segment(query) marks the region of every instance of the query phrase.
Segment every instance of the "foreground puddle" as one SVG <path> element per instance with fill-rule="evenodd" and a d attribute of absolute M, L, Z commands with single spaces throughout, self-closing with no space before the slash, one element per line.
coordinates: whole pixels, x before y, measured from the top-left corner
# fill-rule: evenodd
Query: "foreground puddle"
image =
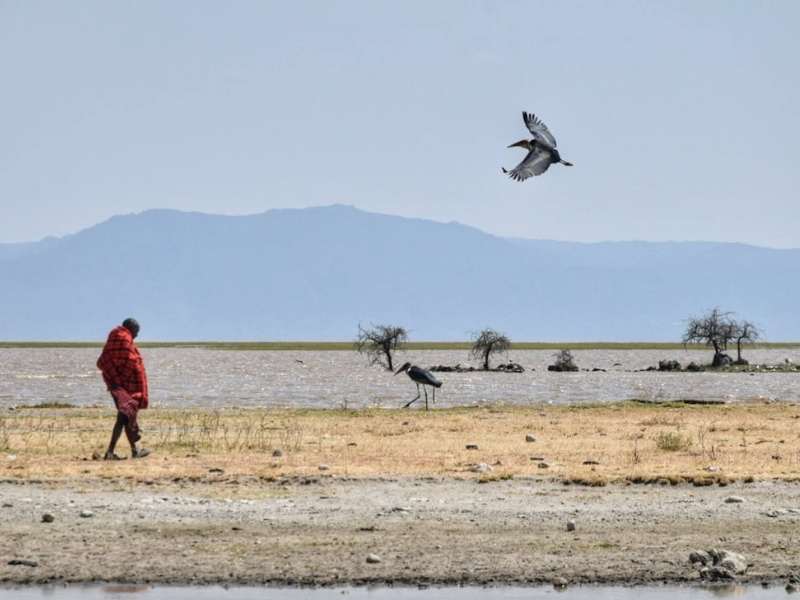
<path fill-rule="evenodd" d="M 688 600 L 723 598 L 736 598 L 759 600 L 771 600 L 787 597 L 787 592 L 779 585 L 764 589 L 760 586 L 731 586 L 709 587 L 671 586 L 646 587 L 577 586 L 558 591 L 550 587 L 430 587 L 422 589 L 407 587 L 280 588 L 258 587 L 223 587 L 217 586 L 195 587 L 134 585 L 96 585 L 90 586 L 0 588 L 0 600 L 244 600 L 327 600 L 331 599 L 364 600 L 524 600 L 551 598 L 562 600 Z"/>

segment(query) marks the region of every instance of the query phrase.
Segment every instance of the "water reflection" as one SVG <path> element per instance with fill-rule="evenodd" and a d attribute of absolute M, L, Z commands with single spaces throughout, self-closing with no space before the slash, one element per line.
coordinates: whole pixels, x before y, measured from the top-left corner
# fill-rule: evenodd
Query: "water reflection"
<path fill-rule="evenodd" d="M 772 600 L 786 597 L 786 592 L 780 587 L 763 588 L 759 586 L 728 585 L 715 587 L 659 586 L 649 587 L 573 586 L 559 591 L 549 586 L 531 587 L 429 587 L 423 589 L 406 587 L 311 588 L 224 587 L 216 586 L 194 587 L 134 585 L 104 585 L 94 586 L 0 588 L 0 600 L 40 600 L 44 598 L 51 600 L 228 600 L 328 600 L 336 598 L 354 600 L 530 600 L 541 599 L 580 600 L 679 600 L 741 597 L 756 600 Z"/>

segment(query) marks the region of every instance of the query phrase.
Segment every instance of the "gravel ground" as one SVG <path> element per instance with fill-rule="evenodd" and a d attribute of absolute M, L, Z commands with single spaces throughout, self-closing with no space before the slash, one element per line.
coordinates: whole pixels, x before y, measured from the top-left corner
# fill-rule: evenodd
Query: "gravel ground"
<path fill-rule="evenodd" d="M 241 584 L 316 585 L 381 583 L 426 584 L 492 584 L 547 583 L 560 576 L 572 583 L 611 583 L 634 584 L 696 581 L 698 574 L 687 560 L 691 550 L 717 548 L 742 553 L 751 565 L 740 581 L 779 581 L 800 573 L 800 484 L 769 482 L 713 487 L 634 485 L 591 488 L 529 478 L 483 483 L 450 479 L 346 480 L 328 477 L 267 482 L 215 473 L 200 482 L 135 484 L 122 480 L 87 480 L 68 483 L 0 482 L 0 584 L 107 581 L 173 584 Z M 51 523 L 41 521 L 46 512 L 54 516 Z M 574 531 L 567 531 L 568 520 L 575 523 Z M 725 502 L 734 495 L 742 502 Z"/>

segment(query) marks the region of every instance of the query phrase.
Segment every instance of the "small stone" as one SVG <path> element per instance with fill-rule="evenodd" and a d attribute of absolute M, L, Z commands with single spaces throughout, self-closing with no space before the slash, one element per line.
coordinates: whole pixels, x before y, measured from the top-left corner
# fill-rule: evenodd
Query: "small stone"
<path fill-rule="evenodd" d="M 357 445 L 357 443 L 355 442 L 350 442 L 346 445 L 349 447 L 356 447 Z"/>
<path fill-rule="evenodd" d="M 790 582 L 786 584 L 785 589 L 786 592 L 792 594 L 790 593 L 795 593 L 797 590 L 797 586 Z"/>
<path fill-rule="evenodd" d="M 532 461 L 544 461 L 545 459 L 545 457 L 541 456 L 531 456 L 530 459 Z"/>
<path fill-rule="evenodd" d="M 568 532 L 575 531 L 576 527 L 576 524 L 574 520 L 568 520 L 566 524 L 566 529 Z"/>
<path fill-rule="evenodd" d="M 546 462 L 539 462 L 536 466 L 540 469 L 546 469 L 550 468 L 550 465 Z"/>
<path fill-rule="evenodd" d="M 707 552 L 703 551 L 692 551 L 689 556 L 689 562 L 692 564 L 698 563 L 703 566 L 711 564 L 712 560 L 711 556 Z"/>
<path fill-rule="evenodd" d="M 82 510 L 78 515 L 82 518 L 92 518 L 95 514 L 91 511 L 87 510 Z"/>
<path fill-rule="evenodd" d="M 600 463 L 599 461 L 592 459 L 586 459 L 588 460 L 584 460 L 582 464 L 585 465 L 599 465 Z"/>
<path fill-rule="evenodd" d="M 528 433 L 530 434 L 526 434 L 525 439 L 525 441 L 529 443 L 536 442 L 536 437 L 532 434 Z"/>
<path fill-rule="evenodd" d="M 478 450 L 479 448 L 480 447 L 476 444 L 466 444 L 465 448 L 468 450 Z"/>
<path fill-rule="evenodd" d="M 283 453 L 282 449 L 274 449 L 272 453 L 272 456 L 275 457 L 282 457 L 284 453 Z"/>
<path fill-rule="evenodd" d="M 563 589 L 567 587 L 568 583 L 566 579 L 562 577 L 554 577 L 551 582 L 554 588 L 559 589 Z"/>
<path fill-rule="evenodd" d="M 54 522 L 55 518 L 51 513 L 44 513 L 41 518 L 42 523 L 50 523 Z"/>
<path fill-rule="evenodd" d="M 479 463 L 471 466 L 470 471 L 478 473 L 482 473 L 492 471 L 493 469 L 491 466 L 485 463 Z"/>
<path fill-rule="evenodd" d="M 719 554 L 720 560 L 718 566 L 736 575 L 745 573 L 748 567 L 747 562 L 743 555 L 725 550 L 722 550 Z"/>
<path fill-rule="evenodd" d="M 720 471 L 720 467 L 719 467 L 715 465 L 709 465 L 704 468 L 705 471 L 710 472 L 716 472 Z"/>
<path fill-rule="evenodd" d="M 217 473 L 221 474 L 224 473 L 224 469 L 216 467 L 215 467 L 208 469 L 209 474 L 210 473 Z"/>
<path fill-rule="evenodd" d="M 726 503 L 742 503 L 745 501 L 744 498 L 737 496 L 730 496 L 724 499 L 725 504 Z"/>
<path fill-rule="evenodd" d="M 321 471 L 326 471 L 330 470 L 330 466 L 326 464 L 320 464 L 317 468 Z"/>
<path fill-rule="evenodd" d="M 366 562 L 370 564 L 374 564 L 381 563 L 382 559 L 376 554 L 372 553 L 369 553 L 366 558 Z"/>
<path fill-rule="evenodd" d="M 9 508 L 13 507 L 13 504 L 9 502 L 4 502 L 2 505 L 3 508 Z"/>

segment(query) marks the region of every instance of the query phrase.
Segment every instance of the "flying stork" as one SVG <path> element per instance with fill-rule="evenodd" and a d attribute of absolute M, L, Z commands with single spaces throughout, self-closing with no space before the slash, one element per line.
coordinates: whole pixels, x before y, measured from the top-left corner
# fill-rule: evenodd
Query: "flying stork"
<path fill-rule="evenodd" d="M 435 389 L 441 387 L 442 383 L 428 371 L 413 365 L 409 362 L 405 362 L 395 373 L 395 375 L 405 371 L 410 379 L 416 383 L 417 387 L 417 396 L 404 405 L 403 409 L 408 407 L 420 398 L 420 385 L 422 385 L 425 396 L 425 400 L 426 410 L 428 410 L 428 398 L 426 386 L 432 386 L 433 400 L 435 404 Z"/>
<path fill-rule="evenodd" d="M 563 160 L 556 148 L 557 142 L 545 124 L 533 114 L 522 111 L 523 119 L 526 126 L 534 137 L 530 140 L 524 139 L 507 147 L 522 147 L 529 151 L 526 156 L 511 172 L 502 167 L 502 172 L 507 174 L 516 181 L 523 181 L 532 176 L 537 176 L 543 174 L 551 164 L 560 163 L 566 166 L 574 166 L 569 162 Z"/>

